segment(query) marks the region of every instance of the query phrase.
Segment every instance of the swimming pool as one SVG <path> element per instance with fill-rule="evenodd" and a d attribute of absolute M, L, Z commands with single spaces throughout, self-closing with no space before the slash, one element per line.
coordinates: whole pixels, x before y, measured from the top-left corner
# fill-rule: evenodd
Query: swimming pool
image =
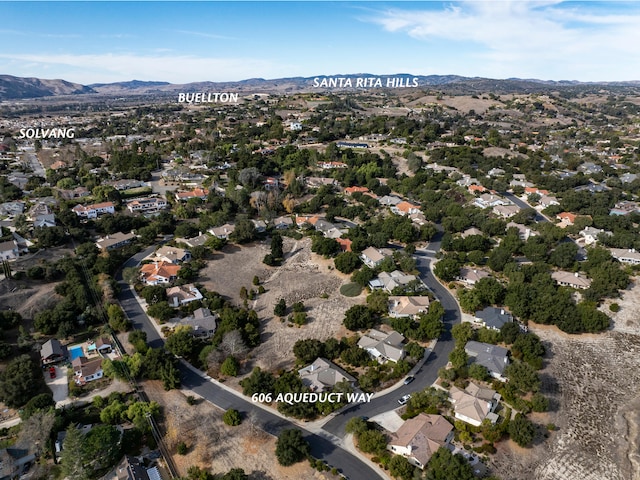
<path fill-rule="evenodd" d="M 73 360 L 84 355 L 83 349 L 81 345 L 74 345 L 76 346 L 69 347 L 69 349 L 71 360 Z"/>

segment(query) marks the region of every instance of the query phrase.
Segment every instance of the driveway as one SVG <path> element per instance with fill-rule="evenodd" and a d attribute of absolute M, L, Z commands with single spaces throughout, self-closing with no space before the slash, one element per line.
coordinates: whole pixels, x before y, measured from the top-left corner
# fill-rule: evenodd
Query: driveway
<path fill-rule="evenodd" d="M 44 378 L 47 385 L 53 393 L 53 399 L 56 403 L 64 401 L 68 398 L 68 382 L 67 375 L 68 367 L 64 366 L 54 366 L 56 373 L 56 377 L 52 379 L 50 376 L 48 368 L 43 371 Z"/>

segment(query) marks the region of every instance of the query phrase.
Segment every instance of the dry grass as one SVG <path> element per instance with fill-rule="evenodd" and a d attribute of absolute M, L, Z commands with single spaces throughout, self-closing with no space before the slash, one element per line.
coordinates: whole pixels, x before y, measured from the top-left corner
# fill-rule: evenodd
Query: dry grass
<path fill-rule="evenodd" d="M 617 301 L 622 310 L 613 316 L 614 325 L 612 330 L 598 335 L 567 335 L 550 326 L 533 326 L 532 331 L 541 337 L 549 352 L 545 368 L 540 372 L 543 383 L 542 390 L 551 400 L 551 412 L 533 417 L 537 424 L 553 423 L 559 427 L 558 431 L 549 434 L 549 438 L 526 450 L 516 448 L 510 442 L 501 444 L 492 462 L 497 475 L 504 480 L 528 478 L 539 480 L 640 480 L 639 446 L 640 398 L 637 387 L 640 382 L 640 320 L 637 315 L 637 306 L 640 302 L 640 286 L 635 284 Z M 602 308 L 608 312 L 608 303 Z"/>
<path fill-rule="evenodd" d="M 296 480 L 316 478 L 321 479 L 336 478 L 325 474 L 321 474 L 310 468 L 309 463 L 305 461 L 289 467 L 283 467 L 278 464 L 274 454 L 276 439 L 253 426 L 247 421 L 236 427 L 229 427 L 222 422 L 223 411 L 200 398 L 195 405 L 188 405 L 186 398 L 190 391 L 164 391 L 160 382 L 154 381 L 145 381 L 144 387 L 150 399 L 159 403 L 163 409 L 165 434 L 165 442 L 173 454 L 173 458 L 181 475 L 186 475 L 188 468 L 192 466 L 199 466 L 215 473 L 224 473 L 233 468 L 241 468 L 255 480 Z M 181 440 L 187 444 L 188 450 L 187 455 L 177 455 L 176 446 Z"/>

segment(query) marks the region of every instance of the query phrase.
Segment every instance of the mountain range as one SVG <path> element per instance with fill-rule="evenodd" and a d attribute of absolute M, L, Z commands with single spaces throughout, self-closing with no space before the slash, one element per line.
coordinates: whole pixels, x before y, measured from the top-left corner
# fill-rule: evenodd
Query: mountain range
<path fill-rule="evenodd" d="M 571 81 L 549 81 L 513 78 L 505 79 L 495 79 L 449 75 L 414 76 L 409 74 L 375 75 L 365 73 L 311 77 L 295 77 L 275 79 L 255 78 L 231 82 L 196 82 L 185 84 L 173 84 L 165 82 L 135 80 L 123 82 L 83 85 L 58 79 L 53 80 L 47 79 L 17 77 L 9 75 L 0 75 L 0 100 L 19 100 L 43 97 L 70 95 L 148 95 L 169 96 L 177 93 L 206 92 L 273 93 L 318 92 L 330 89 L 314 87 L 314 79 L 336 78 L 351 79 L 352 88 L 333 88 L 330 90 L 359 91 L 355 87 L 357 79 L 371 77 L 380 78 L 384 86 L 389 78 L 417 79 L 418 86 L 424 88 L 430 87 L 445 90 L 450 93 L 466 94 L 482 92 L 507 93 L 525 93 L 549 91 L 572 87 L 592 88 L 596 86 L 617 87 L 640 87 L 640 82 L 605 82 L 599 83 Z"/>

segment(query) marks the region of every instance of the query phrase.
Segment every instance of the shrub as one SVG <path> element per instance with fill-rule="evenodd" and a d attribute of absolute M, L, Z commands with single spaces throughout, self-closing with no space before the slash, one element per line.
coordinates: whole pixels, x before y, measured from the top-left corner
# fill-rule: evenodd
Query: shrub
<path fill-rule="evenodd" d="M 224 423 L 230 426 L 236 426 L 240 425 L 241 421 L 241 417 L 239 412 L 238 411 L 233 409 L 229 409 L 224 413 L 223 418 Z"/>
<path fill-rule="evenodd" d="M 186 454 L 188 450 L 187 446 L 185 442 L 179 442 L 177 446 L 177 453 L 180 455 L 186 455 Z"/>
<path fill-rule="evenodd" d="M 620 309 L 620 308 L 619 304 L 615 303 L 612 303 L 609 307 L 609 309 L 610 311 L 615 313 L 619 311 Z"/>

